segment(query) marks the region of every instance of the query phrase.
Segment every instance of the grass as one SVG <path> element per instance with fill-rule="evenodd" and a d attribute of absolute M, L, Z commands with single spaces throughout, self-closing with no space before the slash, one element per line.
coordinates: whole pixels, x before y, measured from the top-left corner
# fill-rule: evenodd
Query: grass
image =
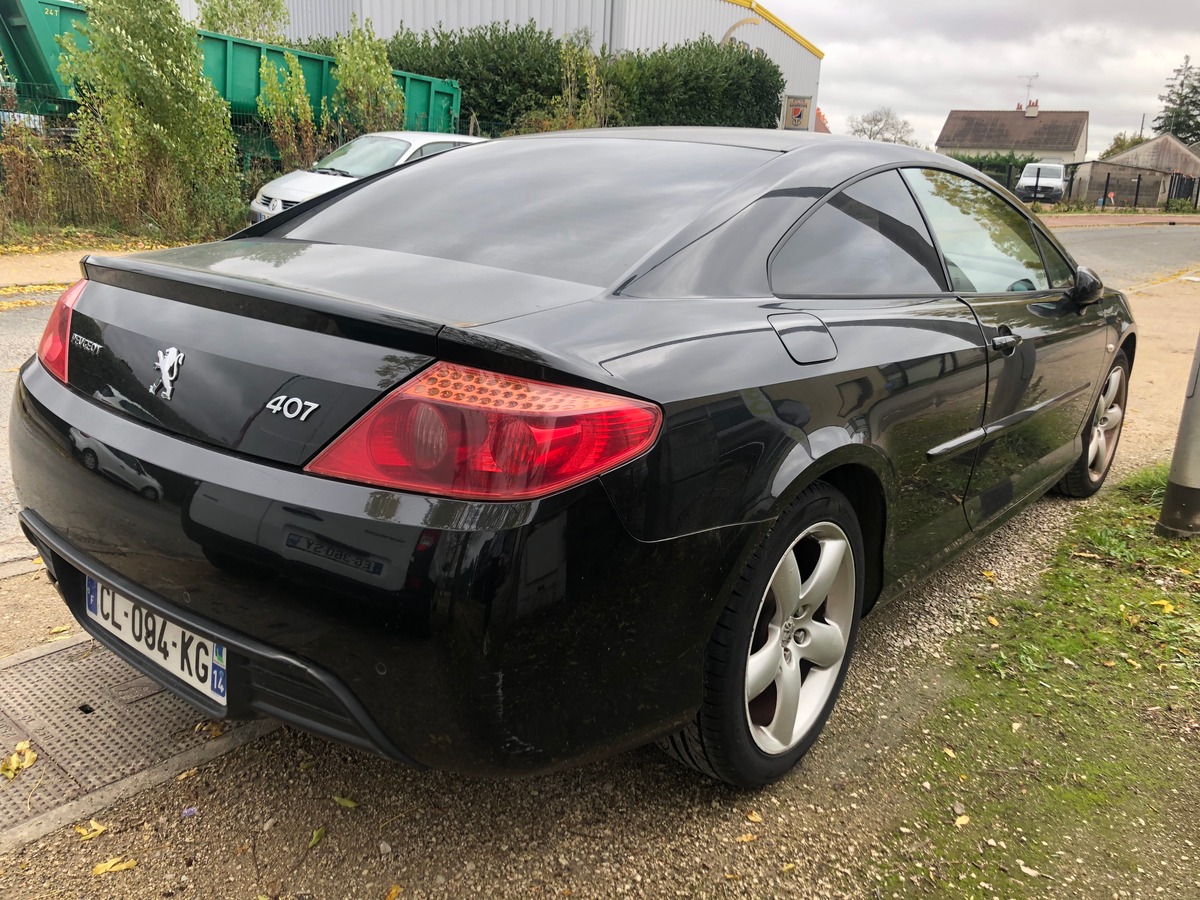
<path fill-rule="evenodd" d="M 917 778 L 902 789 L 908 824 L 891 837 L 887 862 L 869 874 L 885 894 L 976 897 L 1109 896 L 1127 884 L 1157 872 L 1166 897 L 1196 895 L 1200 826 L 1194 813 L 1200 801 L 1200 543 L 1171 540 L 1153 534 L 1166 481 L 1165 468 L 1142 472 L 1092 503 L 1078 517 L 1037 589 L 1012 596 L 992 595 L 983 621 L 951 647 L 951 685 L 941 708 L 926 714 L 919 730 L 924 738 L 908 749 L 916 763 Z"/>
<path fill-rule="evenodd" d="M 9 222 L 0 235 L 0 256 L 18 254 L 40 253 L 75 250 L 118 251 L 136 251 L 156 249 L 175 245 L 144 236 L 136 236 L 105 229 L 81 229 L 72 227 L 52 228 L 33 228 L 17 223 Z"/>

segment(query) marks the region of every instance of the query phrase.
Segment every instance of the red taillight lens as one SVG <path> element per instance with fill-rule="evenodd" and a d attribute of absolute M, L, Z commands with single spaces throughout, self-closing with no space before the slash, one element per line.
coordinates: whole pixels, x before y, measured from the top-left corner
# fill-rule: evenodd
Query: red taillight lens
<path fill-rule="evenodd" d="M 68 381 L 68 351 L 71 331 L 70 326 L 73 307 L 88 283 L 85 279 L 77 282 L 65 291 L 57 300 L 52 310 L 38 348 L 38 358 L 54 376 L 64 383 Z"/>
<path fill-rule="evenodd" d="M 661 421 L 661 411 L 653 404 L 613 395 L 511 377 L 473 368 L 439 362 L 392 392 L 325 449 L 305 469 L 309 472 L 358 482 L 464 499 L 510 500 L 540 497 L 587 480 L 639 455 L 654 443 Z"/>

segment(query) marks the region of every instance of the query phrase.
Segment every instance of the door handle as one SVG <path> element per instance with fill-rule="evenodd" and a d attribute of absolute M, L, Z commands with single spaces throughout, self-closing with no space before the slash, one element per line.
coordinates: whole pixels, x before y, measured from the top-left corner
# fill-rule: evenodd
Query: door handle
<path fill-rule="evenodd" d="M 1012 353 L 1020 342 L 1021 337 L 1011 334 L 1001 334 L 993 337 L 991 343 L 993 349 L 1002 353 L 1007 354 Z"/>

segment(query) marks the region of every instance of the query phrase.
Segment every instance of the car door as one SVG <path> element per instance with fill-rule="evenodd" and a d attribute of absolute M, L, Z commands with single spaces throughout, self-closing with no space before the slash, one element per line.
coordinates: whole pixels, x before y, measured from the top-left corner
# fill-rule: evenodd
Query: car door
<path fill-rule="evenodd" d="M 970 532 L 962 507 L 974 460 L 974 446 L 963 447 L 963 440 L 982 425 L 987 373 L 983 334 L 969 306 L 947 289 L 946 276 L 920 212 L 898 170 L 876 173 L 841 190 L 812 212 L 774 254 L 770 266 L 771 289 L 781 301 L 769 320 L 812 383 L 805 396 L 826 398 L 831 407 L 813 416 L 817 420 L 847 421 L 863 441 L 882 449 L 895 471 L 895 491 L 889 502 L 884 562 L 893 578 L 928 568 Z M 818 354 L 822 330 L 830 340 L 823 360 Z"/>
<path fill-rule="evenodd" d="M 904 176 L 921 204 L 945 262 L 954 292 L 974 309 L 988 345 L 988 388 L 982 435 L 965 502 L 968 521 L 977 529 L 1012 508 L 1014 504 L 1045 491 L 1063 474 L 1081 450 L 1077 438 L 1090 406 L 1105 355 L 1106 321 L 1096 305 L 1079 307 L 1067 294 L 1074 281 L 1071 268 L 1047 239 L 1039 240 L 1032 222 L 1012 204 L 978 181 L 946 170 L 905 168 Z"/>

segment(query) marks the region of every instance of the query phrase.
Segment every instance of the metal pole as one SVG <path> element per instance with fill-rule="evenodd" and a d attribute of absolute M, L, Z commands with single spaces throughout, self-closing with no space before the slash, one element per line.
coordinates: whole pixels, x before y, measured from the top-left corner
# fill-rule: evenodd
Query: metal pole
<path fill-rule="evenodd" d="M 1111 181 L 1111 171 L 1106 174 L 1106 178 L 1101 201 L 1102 199 L 1101 205 L 1102 211 L 1107 207 L 1110 179 Z"/>
<path fill-rule="evenodd" d="M 1198 338 L 1166 490 L 1156 532 L 1162 537 L 1185 538 L 1200 534 L 1200 395 L 1197 391 L 1197 382 L 1200 375 L 1200 338 Z"/>
<path fill-rule="evenodd" d="M 1133 203 L 1133 207 L 1136 209 L 1138 206 L 1138 201 L 1140 193 L 1140 183 L 1142 176 L 1140 173 L 1136 176 L 1135 195 Z"/>

